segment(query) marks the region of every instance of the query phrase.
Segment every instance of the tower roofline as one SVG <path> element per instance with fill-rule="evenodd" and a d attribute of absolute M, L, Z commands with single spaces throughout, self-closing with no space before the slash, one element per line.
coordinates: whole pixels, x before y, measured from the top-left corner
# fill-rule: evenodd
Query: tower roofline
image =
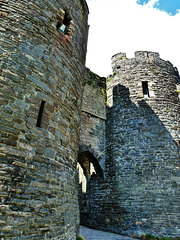
<path fill-rule="evenodd" d="M 160 58 L 160 54 L 156 52 L 148 51 L 136 51 L 134 55 L 136 56 L 133 58 L 127 58 L 126 53 L 121 52 L 116 54 L 112 56 L 112 66 L 113 72 L 120 71 L 124 69 L 132 69 L 138 65 L 143 63 L 144 64 L 153 64 L 157 65 L 162 68 L 166 68 L 168 70 L 166 71 L 174 72 L 175 70 L 175 68 L 171 62 L 164 60 Z"/>

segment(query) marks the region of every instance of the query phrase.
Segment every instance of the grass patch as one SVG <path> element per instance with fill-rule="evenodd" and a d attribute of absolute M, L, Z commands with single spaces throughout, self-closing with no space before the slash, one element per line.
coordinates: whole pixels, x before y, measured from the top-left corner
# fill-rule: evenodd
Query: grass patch
<path fill-rule="evenodd" d="M 150 234 L 145 234 L 147 235 L 143 235 L 139 238 L 141 239 L 146 240 L 180 240 L 180 237 L 162 237 L 154 236 Z"/>
<path fill-rule="evenodd" d="M 79 235 L 78 235 L 76 239 L 77 240 L 85 240 L 83 236 Z"/>

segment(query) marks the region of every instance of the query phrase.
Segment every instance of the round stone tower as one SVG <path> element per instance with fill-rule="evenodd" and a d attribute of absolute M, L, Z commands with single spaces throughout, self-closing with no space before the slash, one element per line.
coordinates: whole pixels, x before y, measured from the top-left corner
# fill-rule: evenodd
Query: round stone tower
<path fill-rule="evenodd" d="M 0 20 L 1 24 L 0 31 L 0 56 L 1 60 L 0 77 L 0 165 L 0 198 L 1 204 L 0 227 L 0 239 L 52 239 L 75 240 L 79 221 L 78 198 L 76 188 L 75 175 L 78 147 L 81 105 L 82 97 L 88 27 L 87 23 L 88 9 L 85 0 L 46 0 L 40 1 L 2 0 L 0 4 Z"/>
<path fill-rule="evenodd" d="M 112 57 L 113 76 L 107 78 L 107 101 L 108 105 L 107 126 L 107 148 L 106 177 L 111 179 L 113 191 L 112 190 L 111 198 L 114 203 L 109 219 L 116 218 L 117 220 L 116 226 L 112 225 L 111 228 L 117 232 L 130 235 L 134 234 L 137 235 L 148 233 L 161 236 L 180 236 L 180 217 L 179 204 L 180 194 L 179 190 L 180 184 L 179 176 L 180 172 L 179 166 L 180 158 L 179 154 L 180 136 L 180 116 L 179 112 L 180 106 L 178 92 L 176 85 L 180 83 L 179 75 L 177 71 L 170 62 L 165 61 L 160 58 L 158 53 L 150 52 L 135 52 L 135 58 L 127 59 L 125 53 L 120 53 Z"/>

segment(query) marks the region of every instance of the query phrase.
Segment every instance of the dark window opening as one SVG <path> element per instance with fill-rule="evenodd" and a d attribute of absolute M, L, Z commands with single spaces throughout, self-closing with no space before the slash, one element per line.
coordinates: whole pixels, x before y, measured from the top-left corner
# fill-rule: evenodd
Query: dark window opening
<path fill-rule="evenodd" d="M 41 127 L 42 118 L 45 104 L 46 102 L 42 100 L 39 111 L 37 122 L 36 126 L 39 127 Z"/>
<path fill-rule="evenodd" d="M 148 82 L 147 81 L 143 81 L 142 84 L 143 94 L 144 98 L 148 98 L 151 96 L 149 95 Z"/>
<path fill-rule="evenodd" d="M 66 26 L 68 26 L 71 20 L 72 20 L 70 14 L 68 10 L 65 10 L 65 14 L 63 22 Z"/>
<path fill-rule="evenodd" d="M 71 17 L 70 14 L 69 10 L 62 10 L 61 8 L 60 12 L 60 16 L 58 20 L 58 22 L 56 26 L 57 30 L 63 33 L 64 35 L 65 40 L 67 48 L 72 38 L 73 33 L 75 29 L 74 26 L 75 28 L 74 22 L 73 22 Z"/>
<path fill-rule="evenodd" d="M 68 33 L 70 23 L 72 20 L 70 16 L 70 14 L 68 10 L 62 10 L 61 15 L 61 17 L 57 24 L 57 30 L 60 30 L 62 33 L 67 34 L 67 31 Z"/>

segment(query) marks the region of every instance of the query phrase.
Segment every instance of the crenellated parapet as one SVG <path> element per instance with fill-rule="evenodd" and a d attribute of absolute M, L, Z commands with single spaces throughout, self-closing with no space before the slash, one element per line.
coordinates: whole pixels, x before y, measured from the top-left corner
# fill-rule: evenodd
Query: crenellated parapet
<path fill-rule="evenodd" d="M 125 53 L 119 53 L 113 56 L 112 59 L 113 76 L 109 76 L 107 80 L 107 100 L 108 106 L 112 106 L 113 102 L 118 99 L 119 96 L 115 97 L 113 93 L 113 89 L 117 84 L 121 84 L 129 88 L 129 94 L 130 99 L 134 102 L 144 99 L 151 104 L 153 100 L 157 101 L 162 99 L 167 102 L 171 99 L 176 102 L 179 101 L 178 96 L 179 87 L 180 81 L 179 74 L 177 68 L 172 65 L 169 61 L 166 61 L 160 58 L 159 53 L 144 51 L 139 51 L 135 53 L 135 58 L 128 59 Z M 147 93 L 144 92 L 148 89 Z"/>
<path fill-rule="evenodd" d="M 154 65 L 160 68 L 164 68 L 167 71 L 172 73 L 177 72 L 177 69 L 173 67 L 173 65 L 168 61 L 161 59 L 159 53 L 155 52 L 147 51 L 139 51 L 135 52 L 135 58 L 127 58 L 126 53 L 119 53 L 113 56 L 112 59 L 112 66 L 113 72 L 120 72 L 128 70 L 132 70 L 132 69 L 136 68 L 136 66 L 140 65 L 143 67 L 141 68 L 146 68 L 148 69 L 149 67 Z"/>

